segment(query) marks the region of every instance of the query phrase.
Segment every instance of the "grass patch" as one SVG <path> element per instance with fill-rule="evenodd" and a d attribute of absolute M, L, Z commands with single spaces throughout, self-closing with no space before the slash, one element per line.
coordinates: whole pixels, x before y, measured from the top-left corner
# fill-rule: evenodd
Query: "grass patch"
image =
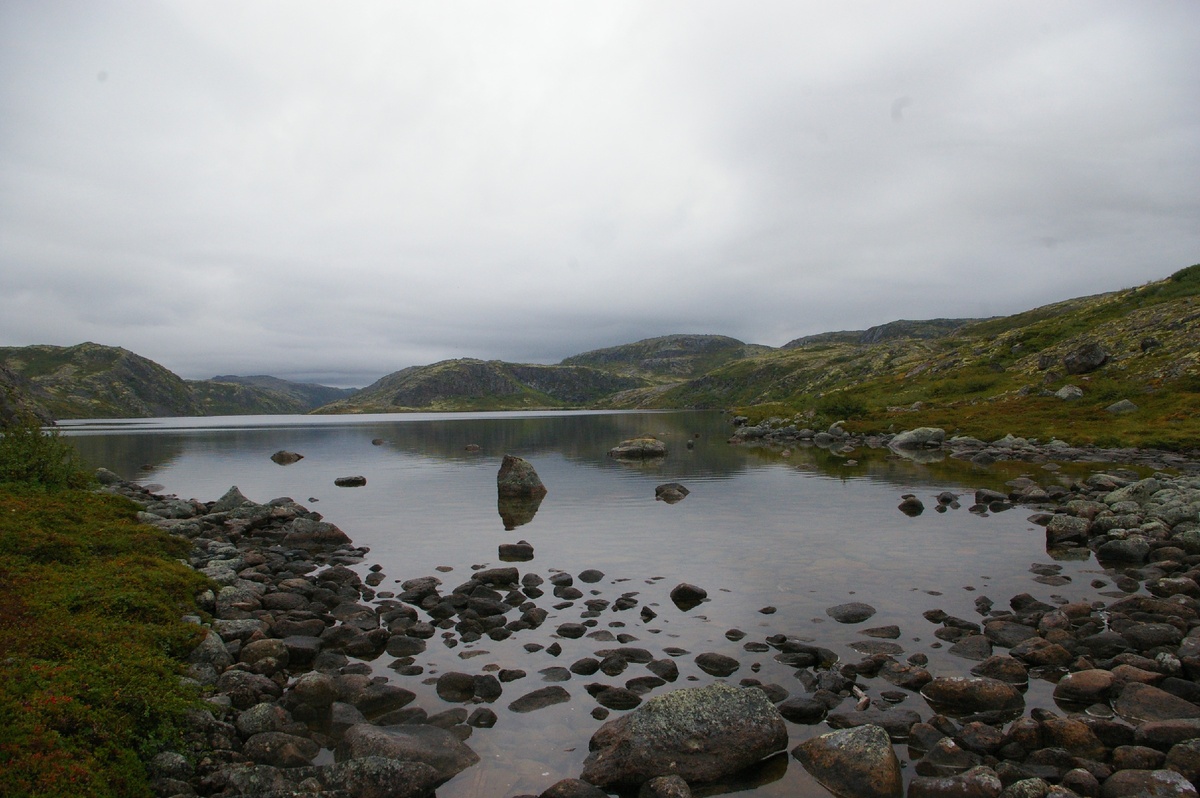
<path fill-rule="evenodd" d="M 178 561 L 190 551 L 190 543 L 136 522 L 136 505 L 126 499 L 32 479 L 12 480 L 0 485 L 0 796 L 151 796 L 144 762 L 163 749 L 180 749 L 179 728 L 185 711 L 197 705 L 197 695 L 180 684 L 181 661 L 197 642 L 200 627 L 181 621 L 182 614 L 196 612 L 194 597 L 208 580 Z M 30 440 L 7 433 L 0 440 L 0 461 L 13 462 L 13 448 L 22 449 Z M 51 436 L 40 436 L 34 444 L 57 465 L 54 448 L 66 444 Z"/>

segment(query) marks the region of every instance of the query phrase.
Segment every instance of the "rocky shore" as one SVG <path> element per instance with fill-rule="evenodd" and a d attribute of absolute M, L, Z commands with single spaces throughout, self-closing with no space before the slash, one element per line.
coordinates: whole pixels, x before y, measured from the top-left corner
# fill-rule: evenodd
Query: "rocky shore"
<path fill-rule="evenodd" d="M 200 599 L 211 620 L 189 663 L 189 675 L 202 689 L 208 709 L 193 713 L 185 750 L 162 752 L 153 762 L 156 789 L 161 796 L 426 796 L 479 761 L 471 736 L 503 733 L 505 716 L 537 712 L 573 698 L 556 681 L 586 678 L 590 715 L 602 722 L 580 773 L 566 773 L 541 796 L 690 795 L 695 787 L 723 782 L 750 763 L 786 752 L 793 736 L 792 767 L 802 767 L 836 796 L 1193 796 L 1200 781 L 1200 478 L 1193 462 L 1169 453 L 1110 452 L 1010 439 L 989 444 L 926 433 L 855 441 L 836 426 L 824 433 L 742 424 L 735 441 L 837 446 L 874 445 L 913 455 L 937 451 L 979 463 L 998 460 L 1133 462 L 1173 471 L 1140 480 L 1115 468 L 1067 486 L 1017 480 L 1008 493 L 980 489 L 971 499 L 976 513 L 1027 505 L 1045 531 L 1048 551 L 1071 558 L 1095 554 L 1106 570 L 1091 600 L 1056 604 L 1017 594 L 1003 606 L 980 597 L 975 619 L 931 609 L 924 617 L 963 664 L 962 673 L 936 673 L 922 652 L 903 658 L 899 628 L 866 628 L 875 608 L 859 603 L 827 608 L 829 616 L 875 641 L 851 661 L 818 642 L 780 631 L 760 638 L 735 628 L 725 635 L 742 646 L 743 657 L 646 645 L 634 632 L 656 616 L 635 590 L 606 596 L 599 571 L 539 573 L 529 566 L 480 567 L 455 588 L 438 575 L 412 575 L 395 592 L 380 589 L 384 577 L 340 529 L 288 498 L 253 503 L 234 488 L 214 503 L 160 496 L 102 471 L 105 489 L 128 496 L 142 507 L 141 519 L 193 541 L 191 563 L 218 586 Z M 555 664 L 539 672 L 541 687 L 524 670 L 496 665 L 426 674 L 420 656 L 432 642 L 451 647 L 529 638 L 524 650 L 545 652 Z M 1052 683 L 1055 707 L 1026 707 L 1030 681 Z M 754 677 L 764 657 L 796 677 L 786 687 Z M 592 655 L 557 664 L 564 642 L 594 642 Z M 684 686 L 679 665 L 687 662 L 711 677 L 705 687 Z M 704 589 L 683 583 L 670 592 L 678 602 L 703 602 Z M 579 610 L 579 619 L 550 626 L 554 611 Z M 385 658 L 392 676 L 380 676 L 372 664 Z M 1051 564 L 1039 579 L 1057 578 Z"/>

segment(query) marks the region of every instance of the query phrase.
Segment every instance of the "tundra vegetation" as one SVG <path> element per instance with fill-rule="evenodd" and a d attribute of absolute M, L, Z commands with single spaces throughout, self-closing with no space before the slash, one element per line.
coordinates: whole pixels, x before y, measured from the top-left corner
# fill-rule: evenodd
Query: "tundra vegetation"
<path fill-rule="evenodd" d="M 182 718 L 199 698 L 180 683 L 180 663 L 195 644 L 200 627 L 180 620 L 184 613 L 196 613 L 193 598 L 207 580 L 178 560 L 187 555 L 190 543 L 136 522 L 136 505 L 122 498 L 89 491 L 87 477 L 78 471 L 71 445 L 25 417 L 0 430 L 0 728 L 0 794 L 16 796 L 151 796 L 144 763 L 163 748 L 177 748 Z"/>

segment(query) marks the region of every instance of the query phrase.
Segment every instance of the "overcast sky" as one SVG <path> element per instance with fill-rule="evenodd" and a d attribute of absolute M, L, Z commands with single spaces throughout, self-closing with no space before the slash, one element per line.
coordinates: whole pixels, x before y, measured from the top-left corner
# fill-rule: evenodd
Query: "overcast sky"
<path fill-rule="evenodd" d="M 128 348 L 188 378 L 263 373 L 357 387 L 400 368 L 458 356 L 550 363 L 583 351 L 676 332 L 722 334 L 775 347 L 806 333 L 866 327 L 896 319 L 1009 314 L 1061 299 L 1142 284 L 1200 260 L 1200 2 L 988 0 L 923 2 L 303 2 L 74 2 L 6 0 L 0 4 L 0 345 L 100 343 Z"/>

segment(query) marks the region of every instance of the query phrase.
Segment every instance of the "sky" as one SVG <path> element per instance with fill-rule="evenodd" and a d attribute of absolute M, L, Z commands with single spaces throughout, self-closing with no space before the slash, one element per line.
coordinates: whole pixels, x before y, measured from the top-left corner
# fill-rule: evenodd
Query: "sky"
<path fill-rule="evenodd" d="M 871 327 L 891 320 L 1004 315 L 1073 297 L 1140 285 L 1200 261 L 1200 3 L 1191 0 L 1003 0 L 883 2 L 650 0 L 594 2 L 418 2 L 5 0 L 0 5 L 0 346 L 94 342 L 130 349 L 189 379 L 257 374 L 357 387 L 404 367 L 460 357 L 548 363 L 585 351 L 673 333 L 711 333 L 776 347 L 804 334 Z"/>

